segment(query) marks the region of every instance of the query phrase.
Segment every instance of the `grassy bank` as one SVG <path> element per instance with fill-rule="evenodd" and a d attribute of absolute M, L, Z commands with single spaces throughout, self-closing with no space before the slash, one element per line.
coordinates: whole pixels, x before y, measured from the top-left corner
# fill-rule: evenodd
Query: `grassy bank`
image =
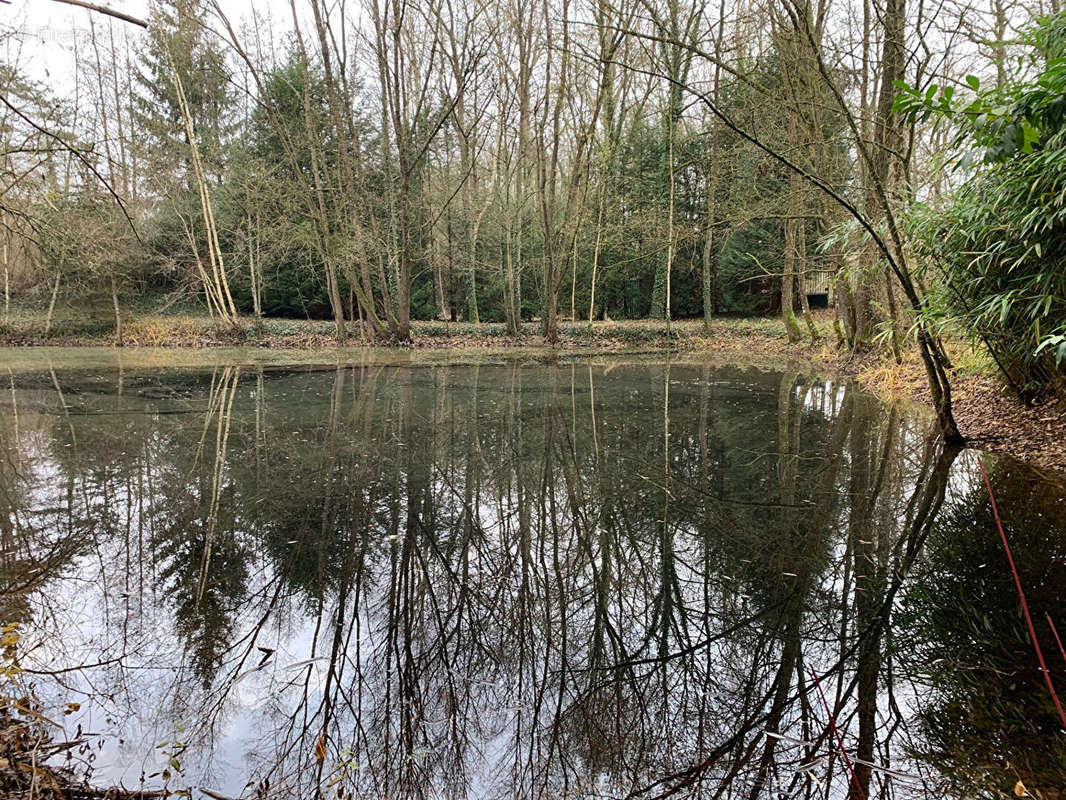
<path fill-rule="evenodd" d="M 551 349 L 544 344 L 538 322 L 525 323 L 518 337 L 510 334 L 503 323 L 450 323 L 430 321 L 412 322 L 413 351 L 438 351 L 441 357 L 458 358 L 463 352 L 522 351 L 533 355 L 553 353 L 591 354 L 609 352 L 685 352 L 770 368 L 797 363 L 821 372 L 850 375 L 884 398 L 930 404 L 923 366 L 915 353 L 909 351 L 899 366 L 885 354 L 868 354 L 859 358 L 835 346 L 831 315 L 823 311 L 817 318 L 820 341 L 788 344 L 779 320 L 772 318 L 719 318 L 707 329 L 700 320 L 675 321 L 668 326 L 661 321 L 562 322 L 559 345 Z M 276 363 L 332 363 L 353 357 L 373 344 L 354 335 L 338 341 L 331 321 L 242 319 L 237 326 L 224 326 L 207 317 L 190 314 L 158 315 L 145 314 L 123 324 L 124 352 L 143 348 L 142 366 L 188 366 L 239 357 L 252 361 Z M 1003 388 L 988 359 L 961 340 L 947 343 L 956 368 L 953 385 L 956 416 L 963 434 L 981 449 L 1003 452 L 1066 475 L 1066 411 L 1048 404 L 1027 408 Z M 47 347 L 57 362 L 76 362 L 85 356 L 70 351 L 68 359 L 52 348 L 94 347 L 114 349 L 115 339 L 112 321 L 71 314 L 54 319 L 48 333 L 43 315 L 19 312 L 0 325 L 0 347 L 30 348 Z M 25 350 L 7 354 L 8 367 L 29 368 L 42 351 Z M 175 351 L 169 356 L 152 356 L 149 347 Z"/>
<path fill-rule="evenodd" d="M 125 347 L 181 347 L 194 348 L 248 346 L 281 349 L 309 349 L 366 344 L 356 332 L 340 341 L 331 321 L 311 320 L 242 318 L 236 325 L 226 325 L 202 315 L 142 315 L 124 322 L 122 342 Z M 685 349 L 705 346 L 717 340 L 734 336 L 765 338 L 769 341 L 780 338 L 780 324 L 772 318 L 715 320 L 708 332 L 699 320 L 675 321 L 668 326 L 661 321 L 562 322 L 560 348 L 589 347 L 616 349 L 649 346 L 665 349 Z M 114 323 L 110 320 L 73 314 L 54 319 L 49 327 L 43 314 L 19 313 L 0 323 L 0 346 L 115 346 Z M 412 323 L 413 348 L 528 346 L 543 346 L 538 322 L 524 322 L 518 336 L 511 335 L 504 323 L 454 323 L 435 321 L 416 321 Z"/>

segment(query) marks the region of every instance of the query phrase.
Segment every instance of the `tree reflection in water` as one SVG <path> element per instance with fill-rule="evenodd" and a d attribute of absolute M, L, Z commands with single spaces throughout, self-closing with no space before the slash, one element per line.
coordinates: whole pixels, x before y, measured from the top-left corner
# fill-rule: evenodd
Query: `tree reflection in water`
<path fill-rule="evenodd" d="M 463 366 L 349 366 L 330 371 L 242 370 L 14 375 L 4 412 L 0 485 L 4 620 L 22 623 L 20 680 L 86 749 L 78 756 L 102 783 L 162 785 L 207 786 L 233 796 L 495 797 L 690 796 L 733 798 L 1003 796 L 1020 779 L 1034 796 L 1061 797 L 1066 746 L 1038 672 L 971 455 L 940 448 L 923 419 L 880 404 L 848 383 L 795 374 L 619 358 L 554 364 L 511 362 Z M 1018 465 L 999 460 L 991 474 L 1036 617 L 1066 621 L 1066 493 Z M 854 780 L 845 769 L 811 673 L 817 675 L 855 768 Z"/>

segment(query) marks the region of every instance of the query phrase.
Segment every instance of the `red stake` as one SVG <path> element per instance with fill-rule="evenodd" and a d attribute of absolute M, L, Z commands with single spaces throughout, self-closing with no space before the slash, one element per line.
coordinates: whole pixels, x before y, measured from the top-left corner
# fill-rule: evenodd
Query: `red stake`
<path fill-rule="evenodd" d="M 1064 662 L 1066 664 L 1066 649 L 1064 649 L 1063 645 L 1053 621 L 1049 613 L 1046 612 L 1045 616 L 1050 627 Z"/>
<path fill-rule="evenodd" d="M 866 800 L 866 795 L 857 777 L 849 757 L 844 747 L 842 738 L 836 726 L 834 714 L 831 710 L 826 697 L 821 687 L 819 678 L 815 670 L 811 667 L 810 671 L 829 719 L 829 724 L 837 742 L 839 750 L 844 760 L 858 794 L 861 800 Z"/>
<path fill-rule="evenodd" d="M 989 496 L 995 520 L 1008 560 L 1024 615 L 1036 654 L 1048 688 L 1061 721 L 1064 728 L 1066 728 L 1066 715 L 1054 687 L 1040 646 L 1020 579 L 1000 517 L 988 475 L 982 460 L 978 455 L 978 462 Z"/>

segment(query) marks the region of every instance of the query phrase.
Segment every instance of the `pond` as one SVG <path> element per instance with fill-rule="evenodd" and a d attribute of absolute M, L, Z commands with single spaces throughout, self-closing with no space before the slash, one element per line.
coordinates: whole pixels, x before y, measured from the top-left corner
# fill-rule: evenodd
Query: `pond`
<path fill-rule="evenodd" d="M 536 358 L 528 354 L 462 363 L 374 360 L 331 366 L 114 367 L 8 371 L 0 426 L 1 622 L 18 624 L 2 659 L 22 669 L 5 680 L 40 717 L 39 755 L 107 787 L 186 790 L 196 797 L 840 797 L 1004 797 L 1022 783 L 1034 797 L 1061 797 L 1066 781 L 1066 741 L 1031 644 L 975 453 L 941 448 L 926 415 L 878 401 L 848 380 L 703 362 L 695 357 Z M 1052 622 L 1066 635 L 1066 489 L 1016 461 L 983 456 L 1040 641 L 1059 693 L 1066 696 L 1066 656 L 1055 643 Z"/>

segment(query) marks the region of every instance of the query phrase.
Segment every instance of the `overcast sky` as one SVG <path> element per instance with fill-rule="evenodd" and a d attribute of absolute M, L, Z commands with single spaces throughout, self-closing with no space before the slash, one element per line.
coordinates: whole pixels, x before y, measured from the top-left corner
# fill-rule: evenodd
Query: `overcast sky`
<path fill-rule="evenodd" d="M 88 30 L 90 12 L 50 0 L 11 0 L 10 4 L 0 4 L 0 22 L 5 32 L 19 34 L 8 38 L 6 44 L 8 51 L 5 55 L 9 61 L 16 61 L 19 67 L 32 78 L 48 85 L 59 93 L 64 93 L 71 87 L 75 61 L 74 41 L 77 32 Z M 144 16 L 147 10 L 147 0 L 112 0 L 103 4 L 136 16 Z M 104 24 L 105 17 L 96 14 L 97 22 Z"/>
<path fill-rule="evenodd" d="M 5 58 L 10 62 L 15 61 L 28 76 L 49 86 L 60 95 L 72 89 L 75 63 L 75 37 L 77 32 L 88 32 L 90 16 L 100 25 L 114 24 L 117 30 L 126 30 L 135 35 L 140 35 L 140 28 L 108 17 L 51 0 L 11 0 L 0 3 L 0 31 L 19 34 L 7 37 Z M 249 17 L 253 6 L 260 13 L 289 14 L 287 0 L 222 0 L 223 9 L 236 20 Z M 99 4 L 142 18 L 148 17 L 148 0 L 94 0 Z"/>

